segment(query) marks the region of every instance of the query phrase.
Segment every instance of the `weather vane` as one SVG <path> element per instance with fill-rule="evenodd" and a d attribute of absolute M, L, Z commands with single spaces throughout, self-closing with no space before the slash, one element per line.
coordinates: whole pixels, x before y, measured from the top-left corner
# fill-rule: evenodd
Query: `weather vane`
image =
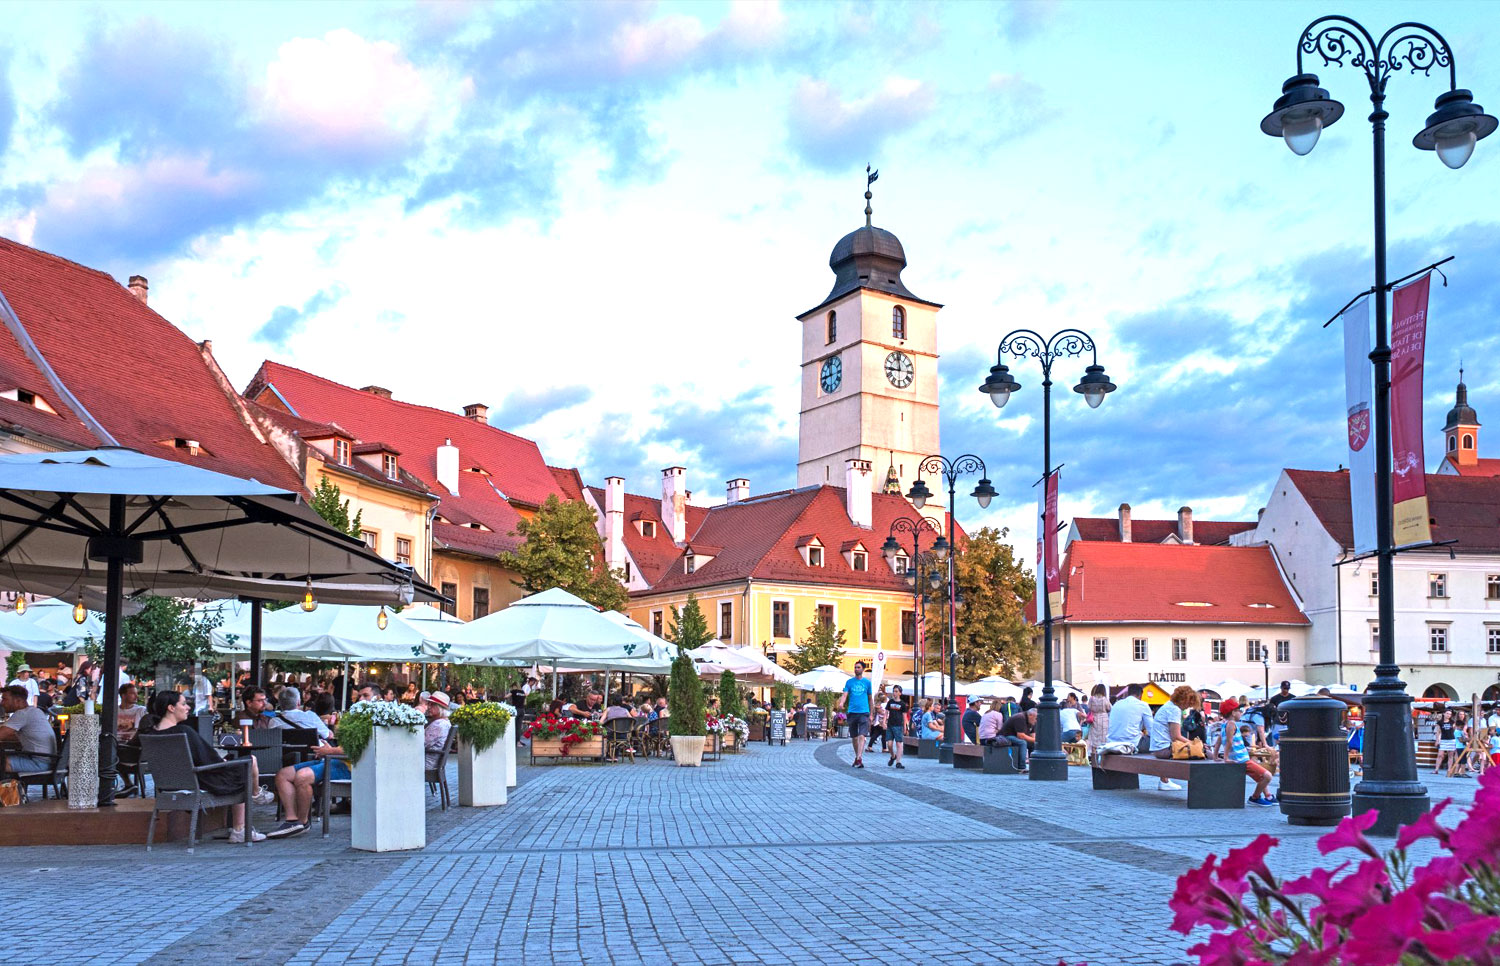
<path fill-rule="evenodd" d="M 866 226 L 871 227 L 872 208 L 870 203 L 873 196 L 869 188 L 879 178 L 879 170 L 872 170 L 871 165 L 867 163 L 867 187 L 864 195 L 866 202 L 865 212 L 866 218 Z"/>

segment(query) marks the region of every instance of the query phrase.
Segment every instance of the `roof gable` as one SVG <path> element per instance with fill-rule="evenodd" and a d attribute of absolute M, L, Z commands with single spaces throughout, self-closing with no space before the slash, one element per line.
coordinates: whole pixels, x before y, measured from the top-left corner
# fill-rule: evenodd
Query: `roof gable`
<path fill-rule="evenodd" d="M 1500 476 L 1459 476 L 1428 473 L 1425 478 L 1434 541 L 1455 540 L 1454 552 L 1500 552 Z M 1286 469 L 1286 476 L 1303 496 L 1320 524 L 1343 548 L 1353 547 L 1353 540 L 1348 471 L 1321 471 Z"/>

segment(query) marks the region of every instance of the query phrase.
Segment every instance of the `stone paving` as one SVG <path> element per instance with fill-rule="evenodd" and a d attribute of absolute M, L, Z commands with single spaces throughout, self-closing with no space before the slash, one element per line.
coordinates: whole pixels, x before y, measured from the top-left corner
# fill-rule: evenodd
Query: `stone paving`
<path fill-rule="evenodd" d="M 164 955 L 174 962 L 455 966 L 507 963 L 671 964 L 916 963 L 934 960 L 1015 964 L 1149 964 L 1183 962 L 1190 940 L 1167 931 L 1166 900 L 1180 871 L 1268 831 L 1282 838 L 1271 867 L 1298 875 L 1316 863 L 1316 829 L 1290 828 L 1278 809 L 1188 812 L 1183 792 L 1092 792 L 1084 769 L 1073 769 L 1066 784 L 956 771 L 933 762 L 909 760 L 905 772 L 888 769 L 877 752 L 855 771 L 848 741 L 764 746 L 691 770 L 661 762 L 523 767 L 508 806 L 482 810 L 429 808 L 427 850 L 374 856 L 349 850 L 346 816 L 325 840 L 316 834 L 244 848 L 208 841 L 190 856 L 180 844 L 143 848 L 16 848 L 0 850 L 0 872 L 27 918 L 75 916 L 62 910 L 98 909 L 111 928 L 78 934 L 57 957 L 23 955 L 22 961 L 74 966 L 141 963 Z M 1473 782 L 1424 776 L 1435 798 L 1472 799 Z"/>

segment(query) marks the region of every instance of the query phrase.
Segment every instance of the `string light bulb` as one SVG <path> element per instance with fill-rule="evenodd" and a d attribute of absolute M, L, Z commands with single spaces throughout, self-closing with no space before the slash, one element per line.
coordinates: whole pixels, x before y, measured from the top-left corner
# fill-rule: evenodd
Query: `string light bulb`
<path fill-rule="evenodd" d="M 380 609 L 377 615 L 376 622 L 379 629 L 383 631 L 387 628 L 389 619 L 383 604 Z"/>
<path fill-rule="evenodd" d="M 318 603 L 313 592 L 310 576 L 307 581 L 305 592 L 300 607 L 306 612 L 312 612 L 317 609 Z"/>
<path fill-rule="evenodd" d="M 82 596 L 80 595 L 72 612 L 72 616 L 75 623 L 81 625 L 87 620 L 87 611 L 84 605 Z"/>
<path fill-rule="evenodd" d="M 28 603 L 24 594 L 18 594 L 14 606 L 14 610 L 17 615 L 22 615 L 27 611 Z"/>

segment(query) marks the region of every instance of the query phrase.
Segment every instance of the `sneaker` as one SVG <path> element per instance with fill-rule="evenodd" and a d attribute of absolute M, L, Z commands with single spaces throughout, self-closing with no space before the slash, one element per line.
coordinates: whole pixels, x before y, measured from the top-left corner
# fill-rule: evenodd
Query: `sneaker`
<path fill-rule="evenodd" d="M 862 760 L 856 760 L 856 767 L 863 769 L 865 767 Z"/>
<path fill-rule="evenodd" d="M 1252 797 L 1248 799 L 1248 803 L 1264 807 L 1275 807 L 1278 803 L 1268 798 L 1260 798 Z"/>
<path fill-rule="evenodd" d="M 232 829 L 229 834 L 228 841 L 232 844 L 245 844 L 245 829 Z M 259 842 L 265 840 L 267 836 L 252 828 L 250 828 L 251 842 Z"/>
<path fill-rule="evenodd" d="M 895 768 L 902 770 L 906 770 L 904 764 L 900 762 L 895 762 Z"/>
<path fill-rule="evenodd" d="M 258 790 L 252 797 L 253 804 L 262 806 L 273 804 L 276 800 L 275 794 L 268 789 L 263 788 Z"/>
<path fill-rule="evenodd" d="M 1167 791 L 1173 791 L 1179 790 L 1183 787 L 1167 779 L 1164 779 L 1159 782 L 1158 790 Z"/>
<path fill-rule="evenodd" d="M 895 762 L 894 757 L 890 757 L 888 760 L 888 767 L 894 766 Z"/>
<path fill-rule="evenodd" d="M 293 820 L 285 820 L 277 828 L 266 834 L 267 838 L 281 838 L 294 836 L 302 834 L 308 830 L 308 824 Z"/>

